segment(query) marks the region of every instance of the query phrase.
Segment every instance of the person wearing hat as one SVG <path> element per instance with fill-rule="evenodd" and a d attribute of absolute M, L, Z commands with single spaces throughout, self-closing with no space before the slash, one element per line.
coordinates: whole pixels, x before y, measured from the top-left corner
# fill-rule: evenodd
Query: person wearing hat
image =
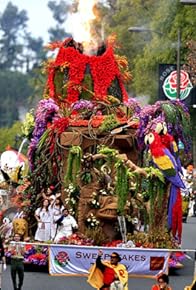
<path fill-rule="evenodd" d="M 172 290 L 172 288 L 168 285 L 169 283 L 169 278 L 167 274 L 163 273 L 162 272 L 159 276 L 158 274 L 157 280 L 157 284 L 153 285 L 151 290 Z"/>
<path fill-rule="evenodd" d="M 120 264 L 121 258 L 117 252 L 112 252 L 111 256 L 110 257 L 110 261 L 102 261 L 101 258 L 103 254 L 104 253 L 100 250 L 99 249 L 98 256 L 96 262 L 90 270 L 90 272 L 87 280 L 90 285 L 95 288 L 101 290 L 114 290 L 112 289 L 121 290 L 128 290 L 128 273 L 126 268 L 124 264 Z"/>

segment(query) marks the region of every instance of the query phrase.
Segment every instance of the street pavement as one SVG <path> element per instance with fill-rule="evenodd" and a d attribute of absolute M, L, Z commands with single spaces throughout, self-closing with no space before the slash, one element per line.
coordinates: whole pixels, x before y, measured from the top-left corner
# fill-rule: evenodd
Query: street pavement
<path fill-rule="evenodd" d="M 28 269 L 25 274 L 23 290 L 93 290 L 93 288 L 88 285 L 86 281 L 86 277 L 73 277 L 51 276 L 47 273 L 41 272 L 30 272 Z M 194 272 L 195 267 L 194 252 L 187 252 L 188 258 L 183 261 L 184 266 L 182 269 L 174 270 L 170 271 L 170 283 L 173 290 L 184 290 L 185 285 L 191 284 L 193 278 Z M 187 223 L 183 223 L 183 230 L 182 249 L 196 249 L 196 217 L 188 217 Z M 129 290 L 150 290 L 152 285 L 155 281 L 153 279 L 139 278 L 129 278 Z M 8 266 L 7 270 L 3 273 L 3 277 L 2 290 L 11 290 L 13 289 L 11 281 L 10 272 L 10 267 Z"/>

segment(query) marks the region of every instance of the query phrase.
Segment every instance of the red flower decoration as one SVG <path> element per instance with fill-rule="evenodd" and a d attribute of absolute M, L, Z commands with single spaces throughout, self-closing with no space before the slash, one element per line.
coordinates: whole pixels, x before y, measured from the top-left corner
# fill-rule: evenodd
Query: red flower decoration
<path fill-rule="evenodd" d="M 123 83 L 123 79 L 117 63 L 115 59 L 113 50 L 111 46 L 109 46 L 104 54 L 100 56 L 90 56 L 82 54 L 79 51 L 72 47 L 65 47 L 61 46 L 57 55 L 56 60 L 49 65 L 48 74 L 47 88 L 49 89 L 49 93 L 50 97 L 54 99 L 59 103 L 59 101 L 71 104 L 75 102 L 79 99 L 80 92 L 85 72 L 87 65 L 89 65 L 93 81 L 94 87 L 94 100 L 106 101 L 106 97 L 108 92 L 108 89 L 113 81 L 117 78 L 122 94 L 124 103 L 128 100 L 128 95 L 124 87 Z M 54 79 L 57 68 L 65 66 L 69 67 L 67 89 L 67 94 L 66 99 L 63 99 L 62 96 L 58 96 L 55 91 Z"/>

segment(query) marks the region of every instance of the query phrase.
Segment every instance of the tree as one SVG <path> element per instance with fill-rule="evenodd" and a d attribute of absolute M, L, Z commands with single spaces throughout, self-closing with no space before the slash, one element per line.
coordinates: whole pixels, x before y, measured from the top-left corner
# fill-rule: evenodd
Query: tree
<path fill-rule="evenodd" d="M 14 121 L 19 120 L 19 112 L 20 108 L 22 108 L 27 107 L 28 103 L 28 98 L 31 94 L 32 93 L 32 89 L 29 84 L 29 76 L 19 72 L 13 71 L 15 72 L 11 71 L 3 70 L 5 71 L 0 71 L 0 88 L 1 86 L 0 95 L 0 104 L 1 102 L 0 111 L 0 127 L 6 127 L 6 126 L 10 127 L 13 123 Z"/>
<path fill-rule="evenodd" d="M 22 38 L 24 37 L 26 25 L 27 21 L 28 21 L 27 12 L 24 10 L 19 11 L 17 7 L 13 5 L 10 1 L 0 18 L 0 32 L 1 36 L 0 45 L 0 69 L 16 69 L 21 66 L 20 59 L 19 61 L 18 55 L 22 54 L 23 49 Z"/>
<path fill-rule="evenodd" d="M 106 18 L 107 22 L 106 30 L 108 34 L 112 32 L 116 32 L 120 43 L 122 44 L 121 53 L 125 54 L 128 58 L 133 76 L 133 80 L 129 89 L 137 95 L 150 95 L 152 103 L 157 97 L 158 87 L 157 68 L 159 63 L 176 63 L 176 53 L 177 31 L 181 27 L 182 37 L 181 60 L 183 64 L 187 51 L 184 44 L 191 38 L 195 39 L 196 35 L 195 27 L 196 25 L 195 11 L 192 7 L 184 6 L 180 4 L 178 0 L 171 1 L 135 0 L 131 1 L 127 0 L 111 1 L 113 0 L 107 1 L 108 9 Z M 161 38 L 159 34 L 146 32 L 138 33 L 128 32 L 129 26 L 140 26 L 149 28 L 162 33 Z M 109 11 L 112 4 L 112 12 Z"/>
<path fill-rule="evenodd" d="M 65 24 L 66 19 L 71 7 L 71 5 L 65 1 L 61 0 L 58 5 L 56 2 L 57 1 L 49 1 L 48 4 L 49 9 L 52 11 L 53 15 L 53 17 L 57 23 L 55 28 L 51 27 L 48 31 L 50 35 L 50 41 L 63 40 L 65 37 L 70 36 L 66 31 L 64 27 L 65 27 Z M 63 24 L 64 26 L 62 26 Z"/>
<path fill-rule="evenodd" d="M 0 153 L 4 152 L 5 151 L 7 146 L 11 146 L 13 148 L 17 149 L 19 148 L 15 148 L 16 140 L 16 136 L 19 136 L 21 133 L 21 122 L 15 122 L 10 129 L 6 127 L 4 128 L 0 128 Z"/>
<path fill-rule="evenodd" d="M 0 122 L 0 127 L 8 126 L 9 127 L 17 120 L 21 119 L 21 108 L 23 111 L 28 110 L 29 101 L 35 105 L 35 98 L 37 101 L 38 86 L 34 84 L 35 79 L 38 79 L 37 72 L 39 69 L 42 61 L 46 59 L 46 52 L 43 48 L 43 39 L 33 37 L 27 30 L 27 20 L 28 22 L 27 12 L 24 10 L 19 11 L 19 9 L 10 2 L 9 2 L 4 11 L 0 16 L 0 33 L 1 37 L 0 42 L 0 84 L 1 88 L 0 95 L 0 100 L 1 104 L 0 109 L 0 113 L 1 117 Z M 28 99 L 31 95 L 31 100 Z M 40 94 L 39 98 L 41 98 Z"/>
<path fill-rule="evenodd" d="M 28 33 L 25 40 L 24 47 L 24 51 L 21 57 L 23 60 L 24 65 L 25 63 L 25 71 L 28 72 L 32 69 L 35 68 L 40 67 L 41 63 L 47 58 L 47 53 L 43 46 L 43 40 L 41 37 L 35 38 L 33 37 Z"/>

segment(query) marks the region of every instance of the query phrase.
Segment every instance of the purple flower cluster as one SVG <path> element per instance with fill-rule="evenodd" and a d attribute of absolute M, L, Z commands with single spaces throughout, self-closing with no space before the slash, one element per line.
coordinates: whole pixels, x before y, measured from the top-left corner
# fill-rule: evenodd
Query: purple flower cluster
<path fill-rule="evenodd" d="M 32 136 L 33 134 L 31 141 L 28 152 L 28 156 L 30 164 L 31 169 L 33 169 L 34 157 L 35 152 L 40 139 L 42 135 L 45 131 L 47 129 L 47 125 L 48 123 L 52 123 L 53 120 L 59 118 L 59 117 L 58 113 L 59 109 L 58 105 L 55 103 L 53 99 L 44 99 L 39 102 L 36 112 L 35 121 L 35 126 Z"/>
<path fill-rule="evenodd" d="M 179 263 L 181 263 L 186 257 L 184 253 L 183 252 L 179 252 L 175 253 L 175 252 L 170 256 L 169 263 L 169 268 L 174 268 L 178 267 Z"/>
<path fill-rule="evenodd" d="M 34 264 L 39 266 L 46 265 L 47 265 L 48 261 L 48 247 L 46 246 L 35 246 L 31 245 L 33 246 L 28 246 L 26 250 L 25 249 L 24 259 L 24 263 L 30 264 Z M 7 258 L 11 258 L 11 252 L 7 250 L 5 250 L 5 255 Z"/>
<path fill-rule="evenodd" d="M 137 131 L 137 138 L 139 147 L 142 151 L 145 148 L 144 141 L 145 134 L 147 134 L 149 130 L 153 130 L 158 122 L 163 122 L 164 120 L 167 124 L 168 129 L 168 133 L 174 136 L 177 142 L 180 140 L 182 141 L 185 147 L 185 152 L 189 153 L 191 145 L 190 137 L 186 130 L 184 126 L 185 120 L 189 121 L 189 114 L 188 109 L 184 103 L 178 100 L 176 101 L 158 101 L 153 105 L 148 105 L 142 108 L 137 116 L 139 117 L 140 121 L 139 127 Z M 165 109 L 164 105 L 171 108 L 173 118 L 173 122 L 169 119 L 167 111 Z"/>
<path fill-rule="evenodd" d="M 141 109 L 141 106 L 139 102 L 134 98 L 128 98 L 128 99 L 125 103 L 124 101 L 124 105 L 130 109 L 132 114 L 132 115 L 136 115 L 136 116 L 140 113 Z"/>
<path fill-rule="evenodd" d="M 156 114 L 158 108 L 157 108 L 156 104 L 152 105 L 147 105 L 142 108 L 138 115 L 140 122 L 139 121 L 139 126 L 137 132 L 136 131 L 137 137 L 138 145 L 141 150 L 144 149 L 144 139 L 146 131 L 146 127 L 147 129 L 150 125 L 151 121 L 155 118 Z"/>
<path fill-rule="evenodd" d="M 40 266 L 44 266 L 47 265 L 48 261 L 48 247 L 44 246 L 39 247 L 33 246 L 32 247 L 25 251 L 24 260 L 25 263 L 32 264 Z"/>
<path fill-rule="evenodd" d="M 90 101 L 83 99 L 80 100 L 72 104 L 72 109 L 77 111 L 88 110 L 92 110 L 95 106 L 95 104 L 94 104 Z"/>

